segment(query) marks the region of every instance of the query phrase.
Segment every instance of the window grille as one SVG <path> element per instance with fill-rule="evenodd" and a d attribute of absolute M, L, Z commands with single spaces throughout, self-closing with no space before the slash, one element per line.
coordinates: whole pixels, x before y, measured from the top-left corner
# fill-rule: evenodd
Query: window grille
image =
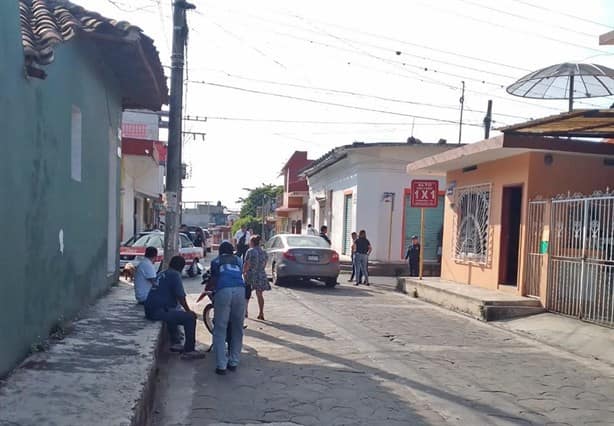
<path fill-rule="evenodd" d="M 469 261 L 484 264 L 488 263 L 489 245 L 489 224 L 491 189 L 491 184 L 478 185 L 455 188 L 456 229 L 455 236 L 456 237 L 454 254 L 456 260 L 465 261 Z"/>

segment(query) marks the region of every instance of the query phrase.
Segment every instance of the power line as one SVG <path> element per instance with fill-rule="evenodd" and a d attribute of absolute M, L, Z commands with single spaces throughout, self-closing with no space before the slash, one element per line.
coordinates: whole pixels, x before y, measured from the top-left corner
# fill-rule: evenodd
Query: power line
<path fill-rule="evenodd" d="M 297 84 L 247 77 L 233 74 L 223 71 L 219 71 L 230 77 L 238 79 L 257 82 L 274 85 L 292 87 L 340 94 L 361 97 L 370 98 L 384 101 L 435 108 L 453 110 L 458 110 L 458 105 L 442 105 L 430 103 L 406 100 L 356 92 L 352 91 Z M 529 117 L 500 113 L 502 114 L 496 114 L 503 117 L 516 118 L 525 120 Z M 466 111 L 485 114 L 487 111 L 478 110 L 469 108 L 465 108 Z M 190 83 L 203 84 L 207 83 L 204 81 L 191 80 Z"/>
<path fill-rule="evenodd" d="M 403 113 L 393 111 L 370 108 L 363 107 L 313 99 L 282 94 L 273 92 L 269 92 L 228 85 L 212 82 L 204 82 L 204 84 L 216 87 L 235 90 L 245 92 L 276 97 L 301 101 L 332 106 L 363 111 L 394 115 L 426 120 L 445 123 L 452 123 L 457 124 L 456 121 Z M 482 127 L 482 124 L 472 123 L 467 123 L 467 125 L 478 127 Z"/>
<path fill-rule="evenodd" d="M 276 59 L 270 56 L 263 51 L 257 47 L 249 43 L 242 37 L 232 32 L 223 26 L 216 22 L 210 19 L 211 23 L 230 36 L 246 46 L 260 55 L 275 63 L 277 65 L 286 70 L 288 68 L 282 63 Z M 200 12 L 202 16 L 206 16 Z"/>
<path fill-rule="evenodd" d="M 506 25 L 499 21 L 495 22 L 460 13 L 457 10 L 451 11 L 447 9 L 438 7 L 420 0 L 414 0 L 417 2 L 425 6 L 435 10 L 449 14 L 452 14 L 456 17 L 462 17 L 469 20 L 500 28 L 504 28 L 516 32 L 528 34 L 557 43 L 571 46 L 600 53 L 607 53 L 605 50 L 599 49 L 562 40 L 558 38 L 542 35 L 534 31 L 520 30 L 514 27 Z"/>
<path fill-rule="evenodd" d="M 404 67 L 412 67 L 427 72 L 431 72 L 464 80 L 477 82 L 481 84 L 486 84 L 494 86 L 498 88 L 504 88 L 505 84 L 490 81 L 466 75 L 452 73 L 432 67 L 425 67 L 406 63 L 386 58 L 367 52 L 363 49 L 357 50 L 356 48 L 350 49 L 324 42 L 310 39 L 282 32 L 277 31 L 273 33 L 313 44 L 317 44 L 325 47 L 348 52 L 362 54 L 389 64 L 401 65 L 406 72 L 410 72 L 413 76 L 418 74 L 410 71 Z M 498 75 L 508 78 L 515 79 L 515 77 L 498 73 L 478 70 L 477 68 L 466 66 L 446 61 L 432 60 L 438 62 L 461 68 L 465 68 L 493 75 Z M 433 84 L 438 84 L 458 90 L 458 86 L 452 86 L 439 80 L 426 78 L 427 80 L 419 79 L 426 82 L 430 79 Z M 347 39 L 343 39 L 328 32 L 319 32 L 319 33 L 338 40 L 344 40 L 350 43 L 353 41 Z M 366 44 L 368 46 L 389 51 L 391 50 L 384 47 Z M 599 107 L 599 105 L 578 101 L 578 102 L 588 106 Z M 555 111 L 559 111 L 559 109 L 535 105 L 538 107 Z M 528 104 L 525 102 L 517 100 L 513 101 L 508 98 L 499 97 L 513 102 Z M 469 92 L 484 94 L 483 92 L 468 89 Z M 409 54 L 410 55 L 426 59 L 425 57 Z M 307 29 L 307 31 L 314 32 L 314 30 Z M 298 16 L 297 19 L 303 19 Z"/>
<path fill-rule="evenodd" d="M 588 37 L 593 38 L 596 36 L 593 34 L 575 30 L 568 27 L 561 26 L 552 24 L 551 22 L 544 20 L 533 18 L 529 16 L 522 15 L 503 10 L 477 2 L 470 0 L 457 0 L 457 1 L 475 6 L 476 7 L 492 11 L 509 16 L 524 20 L 541 24 L 545 24 L 551 27 L 559 29 L 565 31 Z"/>
<path fill-rule="evenodd" d="M 527 6 L 545 11 L 551 13 L 555 13 L 569 18 L 578 20 L 600 26 L 610 29 L 614 29 L 611 25 L 602 23 L 585 18 L 579 16 L 566 13 L 559 10 L 553 9 L 548 8 L 543 6 L 531 3 L 527 1 L 519 0 L 511 0 L 523 4 Z"/>
<path fill-rule="evenodd" d="M 277 123 L 300 124 L 340 125 L 358 125 L 381 126 L 400 126 L 423 125 L 427 126 L 438 125 L 456 125 L 459 123 L 439 123 L 435 124 L 427 123 L 397 122 L 380 122 L 358 121 L 332 121 L 310 120 L 292 120 L 280 119 L 260 118 L 238 117 L 216 116 L 208 116 L 204 117 L 196 116 L 185 116 L 184 120 L 188 121 L 203 122 L 207 122 L 212 120 L 229 121 L 258 122 L 256 123 Z"/>

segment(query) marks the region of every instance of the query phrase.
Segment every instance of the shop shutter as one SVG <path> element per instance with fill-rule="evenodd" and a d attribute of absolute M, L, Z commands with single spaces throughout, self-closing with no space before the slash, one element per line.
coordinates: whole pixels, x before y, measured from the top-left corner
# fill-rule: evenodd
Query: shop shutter
<path fill-rule="evenodd" d="M 344 195 L 344 212 L 343 235 L 343 255 L 350 255 L 352 243 L 351 239 L 352 225 L 352 208 L 353 198 L 352 194 Z"/>
<path fill-rule="evenodd" d="M 440 195 L 437 208 L 425 208 L 424 238 L 420 242 L 422 245 L 424 253 L 424 260 L 434 261 L 438 261 L 438 249 L 441 243 L 443 224 L 443 219 L 444 197 Z M 405 196 L 405 209 L 404 250 L 406 251 L 411 242 L 411 236 L 416 235 L 420 236 L 420 208 L 411 208 L 410 193 Z"/>

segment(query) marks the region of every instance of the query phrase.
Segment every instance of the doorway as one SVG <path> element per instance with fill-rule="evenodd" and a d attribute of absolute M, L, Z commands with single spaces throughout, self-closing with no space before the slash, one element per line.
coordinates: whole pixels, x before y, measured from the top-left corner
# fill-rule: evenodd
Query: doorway
<path fill-rule="evenodd" d="M 503 187 L 502 200 L 501 233 L 500 262 L 499 267 L 499 283 L 503 285 L 517 286 L 518 282 L 519 251 L 520 235 L 520 229 L 522 210 L 522 186 Z"/>

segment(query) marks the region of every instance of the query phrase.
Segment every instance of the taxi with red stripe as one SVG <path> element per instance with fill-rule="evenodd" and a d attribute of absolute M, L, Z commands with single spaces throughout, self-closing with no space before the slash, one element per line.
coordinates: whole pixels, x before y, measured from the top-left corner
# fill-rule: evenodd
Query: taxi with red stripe
<path fill-rule="evenodd" d="M 123 269 L 129 262 L 136 267 L 143 260 L 146 248 L 152 246 L 158 249 L 158 255 L 154 260 L 154 265 L 158 268 L 163 259 L 164 253 L 164 233 L 159 231 L 153 231 L 144 233 L 129 245 L 120 247 L 120 269 Z M 184 271 L 189 277 L 198 274 L 197 265 L 204 256 L 203 248 L 195 246 L 186 234 L 180 233 L 178 237 L 179 239 L 179 253 L 186 261 L 186 265 Z"/>

